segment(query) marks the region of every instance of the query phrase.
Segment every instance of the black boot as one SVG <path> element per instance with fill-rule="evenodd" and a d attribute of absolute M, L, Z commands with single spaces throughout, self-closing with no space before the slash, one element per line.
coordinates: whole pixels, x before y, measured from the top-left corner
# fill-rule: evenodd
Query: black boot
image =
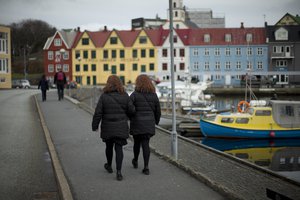
<path fill-rule="evenodd" d="M 104 167 L 107 171 L 109 173 L 113 173 L 112 167 L 110 165 L 109 166 L 107 162 L 106 164 L 105 162 Z"/>
<path fill-rule="evenodd" d="M 132 163 L 134 168 L 138 168 L 138 164 L 137 160 L 133 159 L 132 158 Z"/>
<path fill-rule="evenodd" d="M 149 169 L 150 168 L 146 167 L 141 171 L 146 175 L 149 175 L 150 173 Z"/>
<path fill-rule="evenodd" d="M 117 170 L 117 172 L 116 177 L 118 181 L 120 181 L 124 178 L 123 177 L 120 170 Z"/>

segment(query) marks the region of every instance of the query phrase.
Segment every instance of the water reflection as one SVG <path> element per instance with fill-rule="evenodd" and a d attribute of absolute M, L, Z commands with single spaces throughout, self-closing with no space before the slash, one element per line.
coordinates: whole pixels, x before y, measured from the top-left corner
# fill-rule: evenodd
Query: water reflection
<path fill-rule="evenodd" d="M 233 140 L 204 138 L 202 141 L 202 144 L 224 152 L 247 161 L 255 164 L 259 166 L 267 168 L 286 177 L 300 182 L 300 139 L 259 139 L 255 140 L 251 139 L 247 139 Z"/>

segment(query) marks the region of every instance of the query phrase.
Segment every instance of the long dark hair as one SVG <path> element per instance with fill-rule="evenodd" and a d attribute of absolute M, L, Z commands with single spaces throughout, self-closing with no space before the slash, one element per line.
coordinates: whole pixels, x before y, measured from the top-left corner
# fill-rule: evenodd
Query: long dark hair
<path fill-rule="evenodd" d="M 146 75 L 139 75 L 136 80 L 136 84 L 135 91 L 145 93 L 155 93 L 155 88 L 150 78 Z"/>
<path fill-rule="evenodd" d="M 115 75 L 112 75 L 108 77 L 106 85 L 103 89 L 103 92 L 106 93 L 117 92 L 121 93 L 125 93 L 125 90 L 121 81 L 119 77 Z"/>

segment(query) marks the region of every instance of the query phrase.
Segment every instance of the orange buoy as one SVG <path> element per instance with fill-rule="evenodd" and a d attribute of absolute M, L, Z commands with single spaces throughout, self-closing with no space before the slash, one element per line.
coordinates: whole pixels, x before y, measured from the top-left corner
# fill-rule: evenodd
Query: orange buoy
<path fill-rule="evenodd" d="M 242 112 L 246 112 L 250 106 L 250 104 L 246 101 L 240 101 L 238 104 L 238 108 L 237 106 L 238 111 L 242 113 Z"/>

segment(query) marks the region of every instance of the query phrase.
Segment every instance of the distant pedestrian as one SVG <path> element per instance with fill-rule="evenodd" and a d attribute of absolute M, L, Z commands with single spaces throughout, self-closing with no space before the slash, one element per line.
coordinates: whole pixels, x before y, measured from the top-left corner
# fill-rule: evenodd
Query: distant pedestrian
<path fill-rule="evenodd" d="M 63 72 L 61 68 L 59 68 L 59 71 L 55 74 L 54 79 L 54 84 L 56 84 L 57 88 L 58 95 L 58 99 L 59 101 L 63 99 L 64 99 L 64 87 L 66 83 L 66 76 L 64 72 Z"/>
<path fill-rule="evenodd" d="M 131 99 L 135 107 L 136 111 L 135 115 L 131 118 L 130 125 L 130 134 L 133 135 L 134 140 L 134 144 L 133 148 L 134 156 L 132 163 L 134 168 L 138 168 L 138 159 L 140 151 L 141 146 L 143 151 L 144 167 L 142 171 L 144 174 L 149 175 L 149 168 L 150 150 L 149 143 L 150 139 L 155 133 L 155 124 L 158 125 L 160 120 L 161 114 L 161 110 L 159 100 L 154 87 L 150 78 L 146 75 L 141 75 L 137 77 L 135 90 L 130 96 Z"/>
<path fill-rule="evenodd" d="M 276 93 L 274 93 L 272 98 L 270 99 L 273 100 L 278 100 L 278 97 Z"/>
<path fill-rule="evenodd" d="M 112 167 L 113 151 L 113 147 L 115 148 L 116 160 L 117 180 L 122 180 L 123 178 L 121 171 L 122 167 L 123 157 L 123 146 L 127 144 L 127 139 L 129 136 L 129 129 L 128 122 L 129 118 L 135 113 L 135 109 L 128 95 L 125 90 L 121 81 L 117 76 L 111 75 L 108 79 L 106 85 L 103 90 L 103 93 L 100 97 L 96 108 L 94 114 L 92 124 L 92 130 L 97 131 L 101 121 L 101 131 L 100 136 L 106 144 L 106 148 L 105 153 L 106 153 L 107 163 L 105 163 L 104 167 L 109 173 L 113 173 Z"/>
<path fill-rule="evenodd" d="M 46 101 L 46 93 L 48 89 L 49 91 L 49 87 L 48 80 L 47 80 L 45 75 L 42 75 L 41 81 L 40 79 L 38 86 L 38 89 L 41 89 L 42 95 L 42 101 Z"/>

